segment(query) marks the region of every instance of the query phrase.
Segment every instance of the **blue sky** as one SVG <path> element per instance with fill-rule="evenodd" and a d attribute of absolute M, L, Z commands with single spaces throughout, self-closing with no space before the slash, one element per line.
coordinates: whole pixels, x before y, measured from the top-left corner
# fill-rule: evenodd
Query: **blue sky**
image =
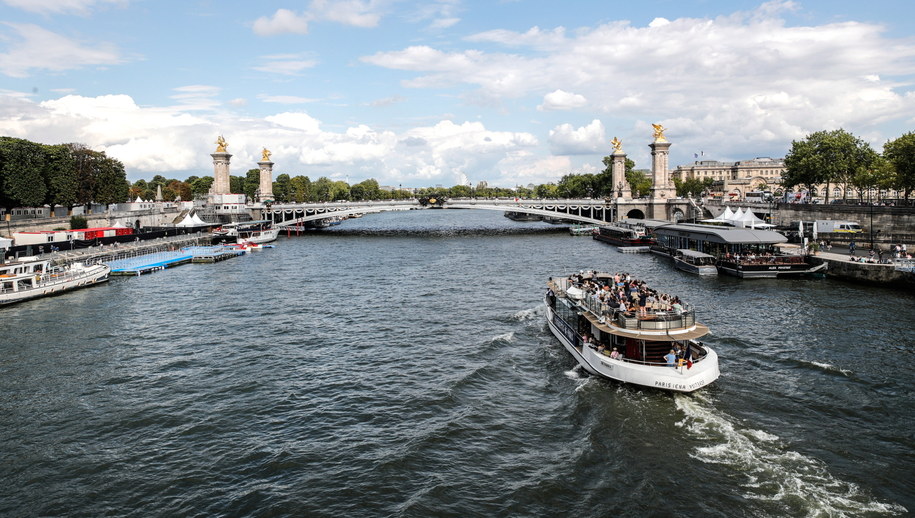
<path fill-rule="evenodd" d="M 426 186 L 484 182 L 505 187 L 555 181 L 568 172 L 599 172 L 615 135 L 640 169 L 650 167 L 651 123 L 662 123 L 671 142 L 671 167 L 702 159 L 732 160 L 785 155 L 792 141 L 818 130 L 846 129 L 881 151 L 883 143 L 915 129 L 915 2 L 685 0 L 623 1 L 478 1 L 318 0 L 312 1 L 0 0 L 0 134 L 47 143 L 80 142 L 123 161 L 130 179 L 211 175 L 216 136 L 225 135 L 235 175 L 255 167 L 264 146 L 273 152 L 274 171 L 357 182 L 373 177 L 383 185 Z"/>

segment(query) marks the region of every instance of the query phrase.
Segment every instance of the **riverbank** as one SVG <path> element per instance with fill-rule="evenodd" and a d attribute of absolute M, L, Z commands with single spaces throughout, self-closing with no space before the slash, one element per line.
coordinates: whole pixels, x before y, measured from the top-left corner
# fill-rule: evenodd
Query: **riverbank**
<path fill-rule="evenodd" d="M 893 263 L 886 264 L 878 263 L 864 263 L 853 261 L 851 256 L 832 252 L 819 252 L 813 257 L 827 263 L 827 277 L 849 281 L 898 289 L 907 289 L 915 287 L 915 273 L 908 271 L 897 270 L 897 264 Z"/>

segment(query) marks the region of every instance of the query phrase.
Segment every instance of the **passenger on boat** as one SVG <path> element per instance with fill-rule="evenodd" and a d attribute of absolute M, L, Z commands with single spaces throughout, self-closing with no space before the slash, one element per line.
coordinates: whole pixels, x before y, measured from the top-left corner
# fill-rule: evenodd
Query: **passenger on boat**
<path fill-rule="evenodd" d="M 613 359 L 618 359 L 620 358 L 620 354 L 617 348 L 618 347 L 613 347 L 612 351 L 610 354 L 610 358 Z"/>
<path fill-rule="evenodd" d="M 663 357 L 666 361 L 668 366 L 672 367 L 676 367 L 677 357 L 675 352 L 672 348 L 668 354 Z"/>

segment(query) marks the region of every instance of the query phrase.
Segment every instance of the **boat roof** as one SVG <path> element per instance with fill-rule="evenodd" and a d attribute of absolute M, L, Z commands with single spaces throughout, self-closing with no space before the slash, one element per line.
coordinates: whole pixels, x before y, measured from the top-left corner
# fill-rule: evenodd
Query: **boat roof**
<path fill-rule="evenodd" d="M 272 223 L 272 220 L 253 220 L 249 221 L 229 223 L 221 225 L 223 228 L 230 227 L 239 227 L 264 224 L 268 223 Z"/>
<path fill-rule="evenodd" d="M 679 249 L 676 250 L 684 256 L 692 257 L 697 258 L 714 258 L 714 256 L 709 254 L 689 249 Z"/>
<path fill-rule="evenodd" d="M 664 331 L 646 332 L 645 330 L 621 328 L 615 325 L 600 322 L 597 316 L 585 311 L 583 315 L 590 321 L 593 326 L 606 333 L 631 338 L 653 341 L 670 342 L 695 339 L 707 335 L 710 331 L 708 327 L 697 322 L 690 329 L 676 329 Z"/>
<path fill-rule="evenodd" d="M 656 235 L 675 235 L 708 242 L 727 244 L 774 244 L 787 242 L 787 237 L 777 232 L 768 230 L 683 223 L 685 224 L 671 224 L 659 226 L 653 229 Z"/>

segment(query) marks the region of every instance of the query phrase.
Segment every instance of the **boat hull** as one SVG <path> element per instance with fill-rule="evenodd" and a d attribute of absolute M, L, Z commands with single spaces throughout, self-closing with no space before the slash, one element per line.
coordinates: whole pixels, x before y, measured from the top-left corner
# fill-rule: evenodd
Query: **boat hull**
<path fill-rule="evenodd" d="M 696 265 L 678 258 L 674 258 L 675 267 L 682 271 L 702 276 L 718 276 L 718 268 L 714 265 Z"/>
<path fill-rule="evenodd" d="M 617 359 L 612 359 L 588 347 L 577 348 L 570 337 L 573 332 L 565 322 L 556 315 L 547 303 L 547 320 L 550 330 L 585 371 L 593 375 L 625 383 L 677 392 L 692 392 L 714 382 L 720 375 L 718 364 L 717 353 L 707 346 L 702 346 L 708 354 L 690 368 L 683 366 L 674 368 L 664 365 L 648 365 Z"/>
<path fill-rule="evenodd" d="M 11 304 L 42 297 L 55 295 L 81 288 L 92 286 L 107 281 L 111 270 L 107 265 L 97 265 L 86 267 L 82 267 L 78 273 L 57 278 L 51 277 L 33 287 L 16 291 L 6 291 L 0 292 L 0 305 Z"/>
<path fill-rule="evenodd" d="M 767 278 L 794 277 L 817 273 L 826 270 L 826 264 L 812 265 L 806 263 L 796 264 L 753 264 L 747 265 L 721 261 L 718 266 L 719 271 L 726 274 L 742 278 Z"/>

